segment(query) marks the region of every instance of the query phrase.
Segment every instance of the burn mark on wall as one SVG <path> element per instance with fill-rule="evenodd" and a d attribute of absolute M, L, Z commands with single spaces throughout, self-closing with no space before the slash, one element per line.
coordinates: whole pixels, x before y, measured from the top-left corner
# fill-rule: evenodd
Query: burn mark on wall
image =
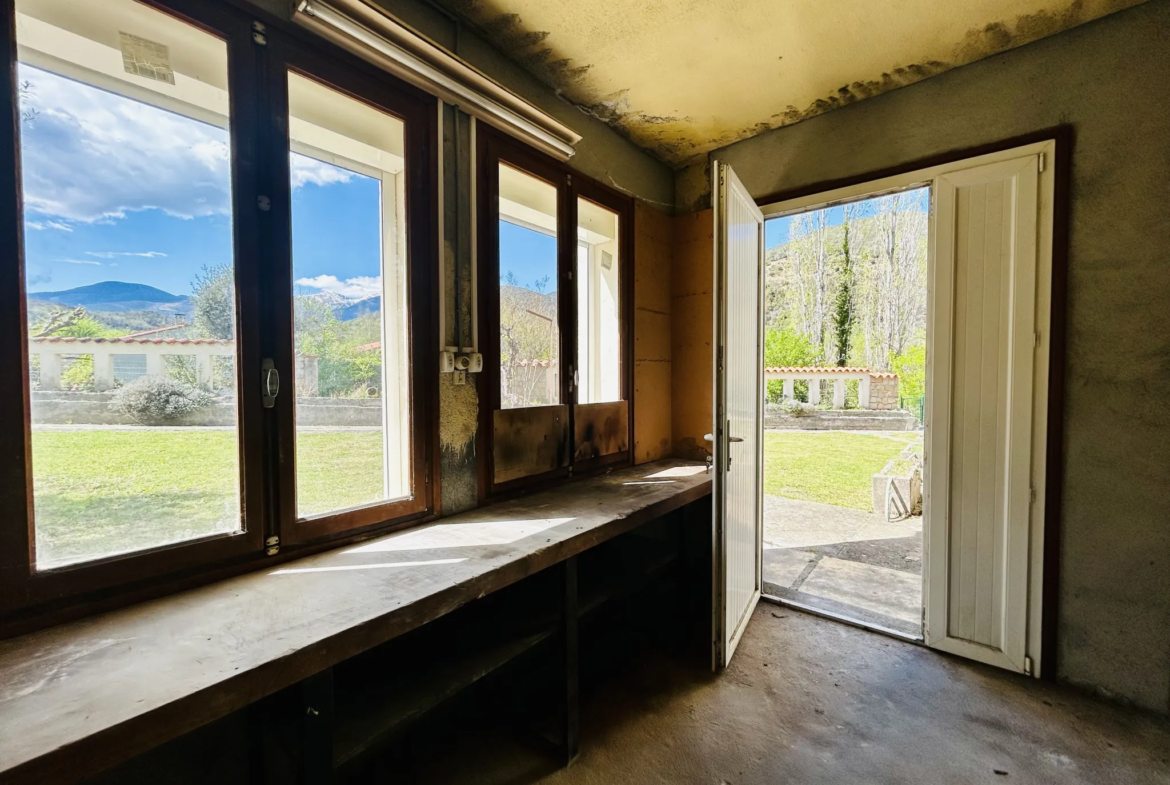
<path fill-rule="evenodd" d="M 575 445 L 574 460 L 580 461 L 623 452 L 628 449 L 628 403 L 624 401 L 580 405 L 576 407 L 574 420 L 575 432 Z"/>

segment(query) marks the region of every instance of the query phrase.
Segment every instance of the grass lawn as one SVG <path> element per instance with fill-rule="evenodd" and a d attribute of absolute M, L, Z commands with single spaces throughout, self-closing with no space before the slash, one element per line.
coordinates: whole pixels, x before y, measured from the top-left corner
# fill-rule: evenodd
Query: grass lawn
<path fill-rule="evenodd" d="M 33 431 L 34 496 L 39 563 L 49 567 L 239 529 L 237 442 L 234 432 L 215 430 L 120 430 Z M 382 492 L 381 435 L 378 431 L 305 432 L 298 436 L 298 495 L 302 515 L 374 501 Z"/>
<path fill-rule="evenodd" d="M 829 431 L 773 431 L 765 433 L 764 486 L 766 494 L 871 511 L 871 476 L 881 471 L 889 460 L 897 456 L 903 448 L 919 439 L 920 435 L 914 432 L 890 432 L 879 435 Z"/>

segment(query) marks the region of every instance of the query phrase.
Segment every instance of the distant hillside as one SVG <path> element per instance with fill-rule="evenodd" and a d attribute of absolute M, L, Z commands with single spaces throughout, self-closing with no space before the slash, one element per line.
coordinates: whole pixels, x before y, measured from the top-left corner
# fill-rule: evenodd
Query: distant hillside
<path fill-rule="evenodd" d="M 381 297 L 377 295 L 333 306 L 333 310 L 338 319 L 342 321 L 348 321 L 370 313 L 378 313 L 381 309 Z"/>
<path fill-rule="evenodd" d="M 152 311 L 171 314 L 185 314 L 191 311 L 190 297 L 181 295 L 175 295 L 149 285 L 114 281 L 108 281 L 63 291 L 45 292 L 29 292 L 28 300 L 55 304 L 68 307 L 85 306 L 90 312 L 101 312 Z"/>

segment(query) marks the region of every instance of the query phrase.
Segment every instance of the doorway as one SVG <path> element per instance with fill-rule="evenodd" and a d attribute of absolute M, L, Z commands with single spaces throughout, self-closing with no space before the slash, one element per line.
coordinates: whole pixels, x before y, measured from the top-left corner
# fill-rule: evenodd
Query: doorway
<path fill-rule="evenodd" d="M 803 608 L 920 640 L 922 636 L 922 504 L 927 316 L 927 270 L 930 186 L 917 184 L 901 190 L 771 217 L 765 224 L 763 568 L 764 593 Z"/>
<path fill-rule="evenodd" d="M 776 417 L 838 421 L 892 411 L 917 423 L 900 435 L 894 427 L 881 435 L 897 453 L 870 477 L 870 509 L 853 511 L 879 518 L 810 525 L 833 509 L 864 508 L 859 486 L 842 490 L 840 464 L 851 465 L 854 479 L 874 468 L 860 459 L 866 428 L 777 428 L 772 451 L 761 433 L 759 482 L 749 503 L 721 479 L 732 472 L 719 395 L 715 396 L 716 541 L 751 526 L 717 516 L 721 509 L 755 508 L 761 593 L 772 600 L 908 638 L 986 663 L 1038 677 L 1042 652 L 1048 457 L 1056 139 L 1049 139 L 765 205 L 758 211 L 759 241 L 750 241 L 751 221 L 744 232 L 722 231 L 732 215 L 715 200 L 717 281 L 721 262 L 759 242 L 760 301 L 752 313 L 775 332 L 755 334 L 758 370 L 759 387 L 758 426 L 766 425 L 765 397 L 777 406 Z M 727 292 L 716 289 L 716 388 L 732 374 L 722 361 L 743 351 L 732 332 L 719 327 L 729 311 Z M 904 244 L 866 246 L 860 210 L 868 201 L 872 225 L 920 226 Z M 781 320 L 768 310 L 784 311 L 762 279 L 771 274 L 763 251 L 786 245 L 780 296 L 798 301 Z M 895 272 L 913 283 L 864 304 Z M 909 338 L 893 356 L 895 314 L 907 315 Z M 887 259 L 879 282 L 856 280 L 872 273 L 866 253 Z M 717 555 L 717 589 L 736 573 Z M 779 365 L 765 363 L 770 344 L 788 351 Z M 868 334 L 858 321 L 867 318 L 871 306 L 880 329 Z M 738 184 L 730 168 L 721 163 L 718 177 Z M 910 293 L 907 307 L 895 303 L 898 291 Z M 775 512 L 788 504 L 789 516 L 768 513 L 769 496 Z M 920 369 L 911 366 L 915 351 L 921 351 Z M 878 367 L 850 365 L 861 357 Z M 852 341 L 875 347 L 865 355 Z M 767 238 L 765 219 L 777 226 Z M 903 375 L 908 384 L 886 387 Z M 825 503 L 829 509 L 796 506 Z"/>

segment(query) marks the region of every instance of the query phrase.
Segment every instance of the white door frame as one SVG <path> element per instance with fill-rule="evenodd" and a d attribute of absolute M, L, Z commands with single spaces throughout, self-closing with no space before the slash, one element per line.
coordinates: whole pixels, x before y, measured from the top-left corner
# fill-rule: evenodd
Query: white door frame
<path fill-rule="evenodd" d="M 760 205 L 765 220 L 923 186 L 933 186 L 936 179 L 949 173 L 1033 155 L 1040 156 L 1038 199 L 1036 262 L 1037 283 L 1035 320 L 1038 337 L 1033 362 L 1031 485 L 1034 495 L 1029 528 L 1027 594 L 1028 618 L 1026 640 L 1027 672 L 1039 678 L 1042 663 L 1045 533 L 1046 510 L 1049 503 L 1047 482 L 1048 452 L 1049 377 L 1051 345 L 1056 148 L 1058 140 L 1054 138 L 860 183 L 778 202 Z M 931 605 L 928 581 L 931 551 L 945 555 L 944 544 L 930 542 L 930 506 L 928 498 L 924 503 L 924 540 L 923 597 L 925 609 Z M 928 260 L 928 274 L 933 282 L 936 262 L 931 251 Z M 926 464 L 931 466 L 930 438 L 924 446 Z M 932 192 L 931 234 L 934 239 L 934 201 Z M 929 425 L 932 414 L 928 397 L 926 418 Z M 983 660 L 976 651 L 962 653 Z"/>

